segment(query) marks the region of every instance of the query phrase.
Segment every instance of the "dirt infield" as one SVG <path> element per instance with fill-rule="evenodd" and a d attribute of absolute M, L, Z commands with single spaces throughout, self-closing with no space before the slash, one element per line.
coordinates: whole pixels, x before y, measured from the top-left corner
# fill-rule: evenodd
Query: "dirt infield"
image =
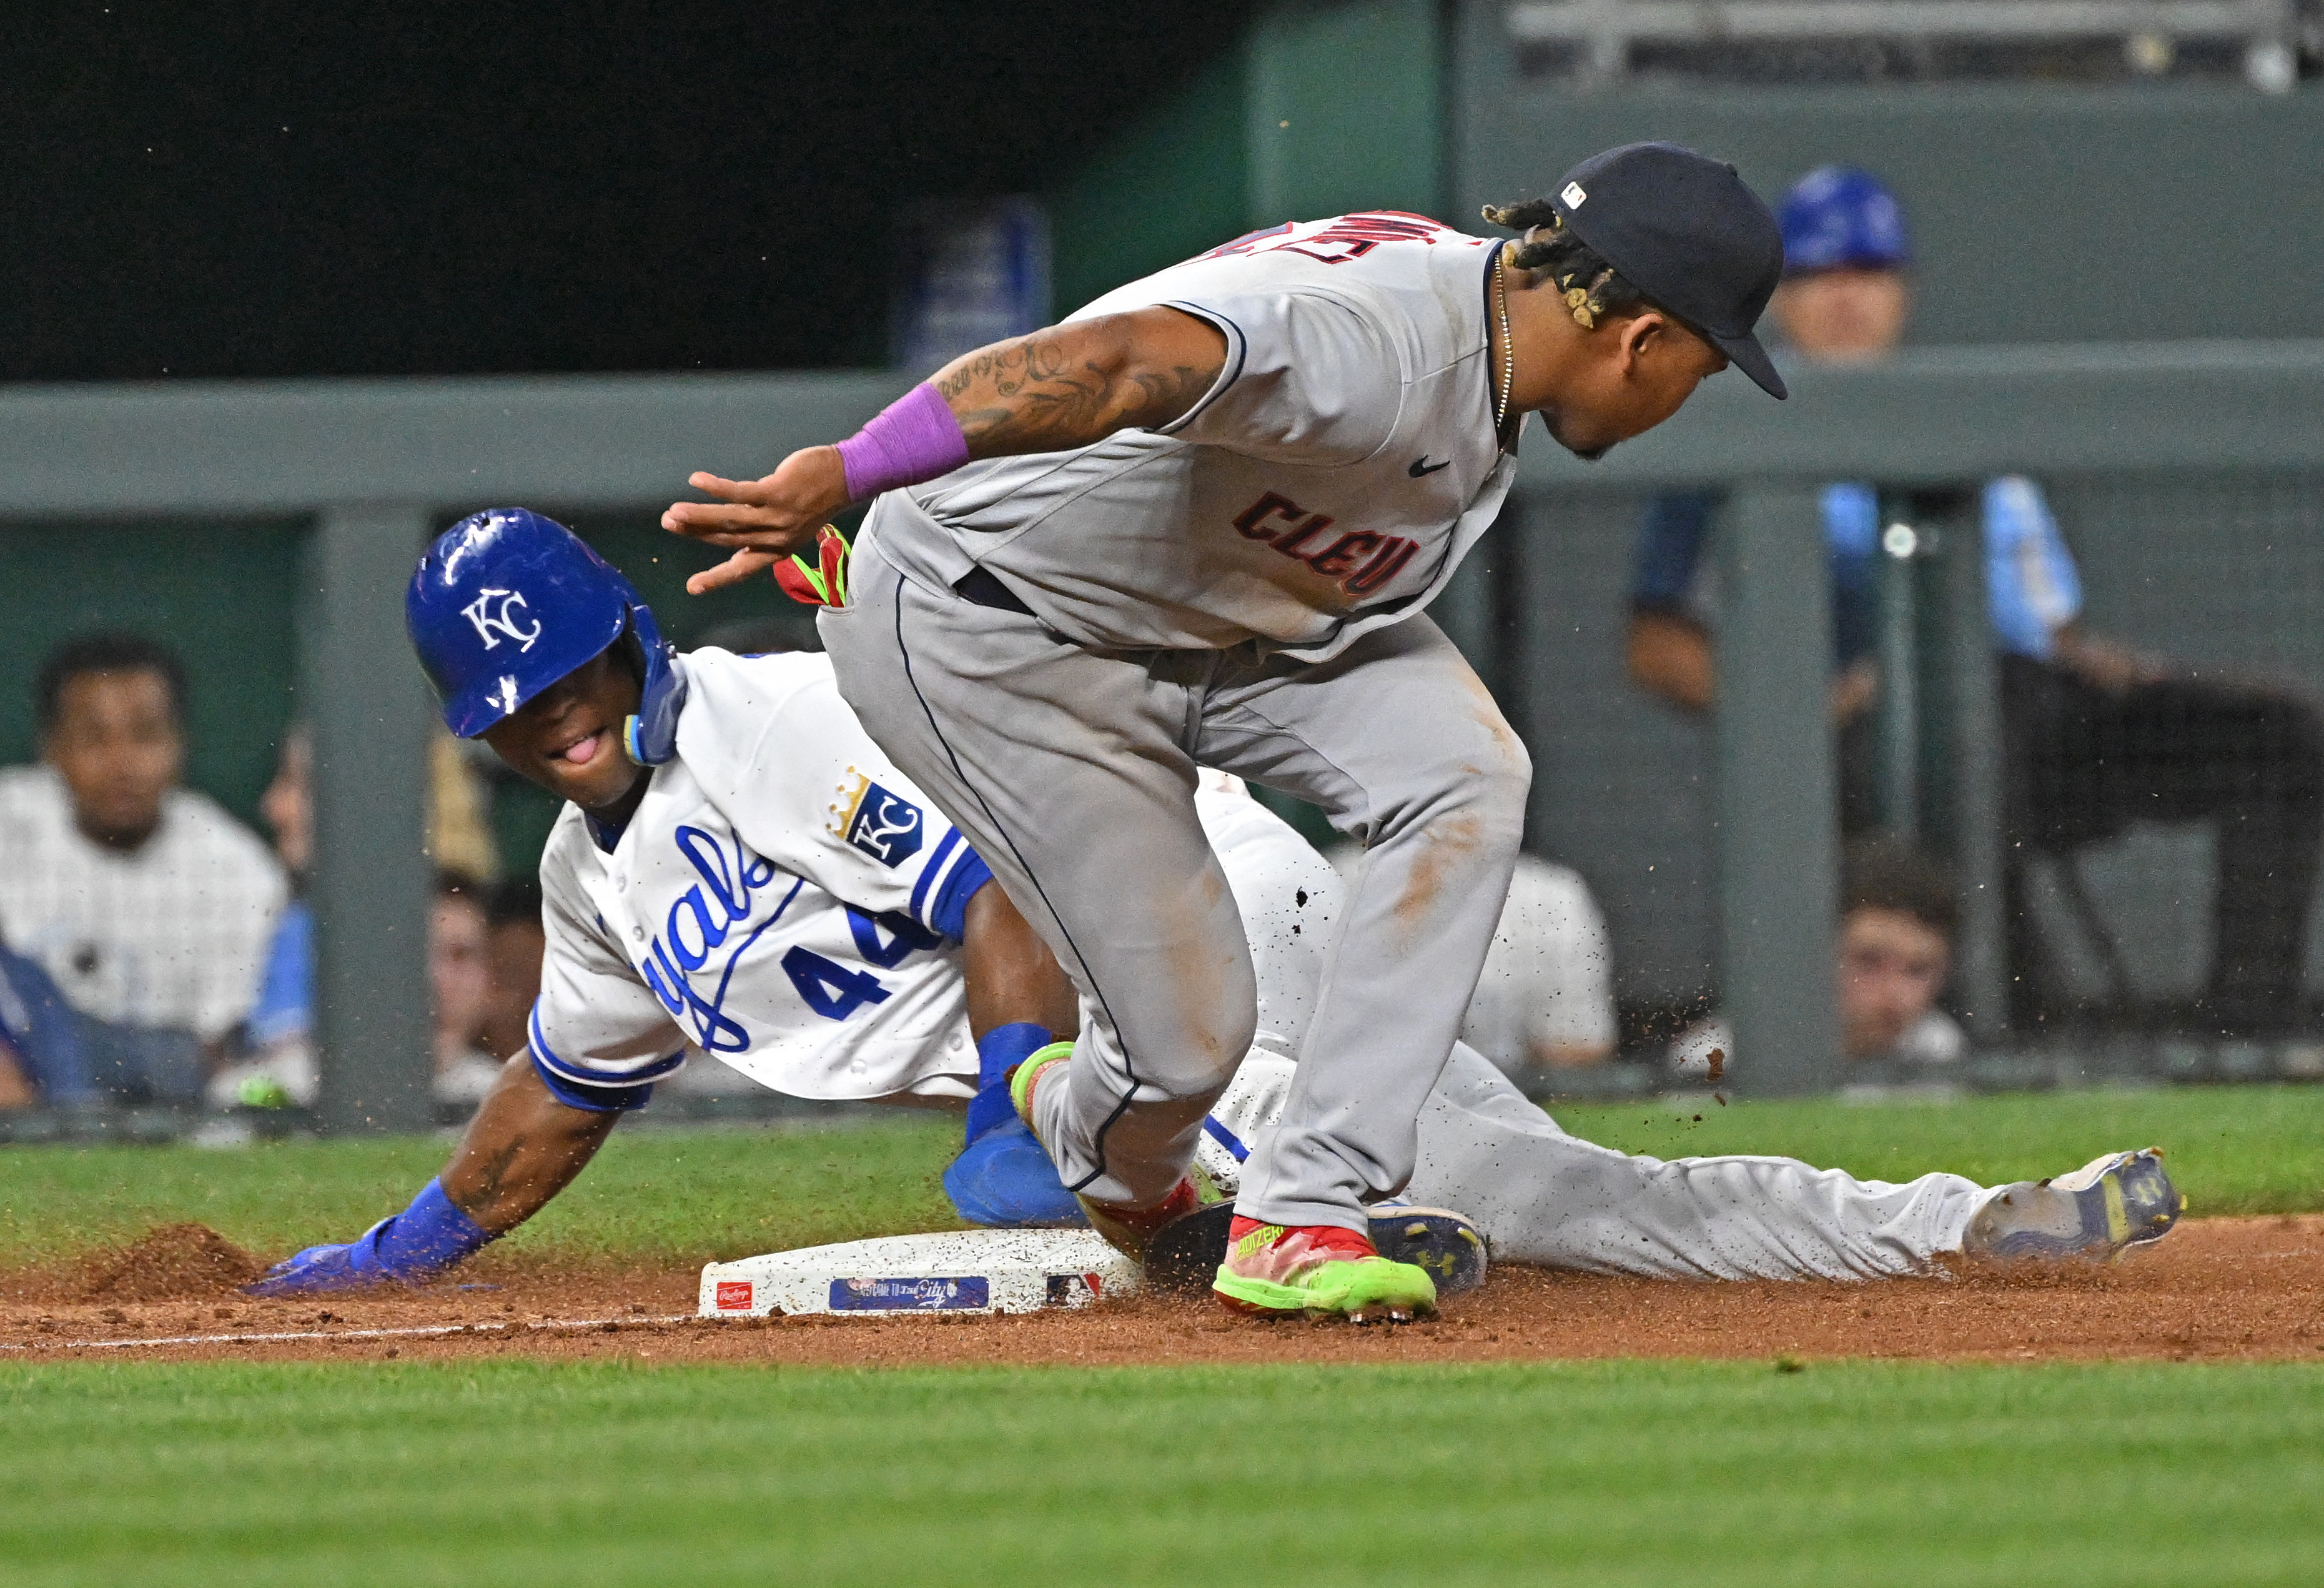
<path fill-rule="evenodd" d="M 133 1249 L 0 1276 L 0 1361 L 87 1359 L 432 1360 L 490 1357 L 846 1366 L 1440 1361 L 1662 1356 L 1748 1358 L 2317 1360 L 2324 1356 L 2324 1215 L 2189 1222 L 2163 1242 L 2113 1266 L 1852 1285 L 1642 1281 L 1503 1267 L 1480 1292 L 1448 1302 L 1443 1317 L 1396 1329 L 1235 1320 L 1204 1302 L 1133 1297 L 1087 1310 L 991 1318 L 796 1318 L 757 1323 L 669 1320 L 694 1310 L 695 1269 L 554 1267 L 487 1254 L 453 1283 L 418 1292 L 298 1302 L 249 1300 L 232 1289 L 252 1260 L 198 1224 L 157 1229 Z M 309 1336 L 281 1341 L 220 1337 L 271 1334 Z"/>

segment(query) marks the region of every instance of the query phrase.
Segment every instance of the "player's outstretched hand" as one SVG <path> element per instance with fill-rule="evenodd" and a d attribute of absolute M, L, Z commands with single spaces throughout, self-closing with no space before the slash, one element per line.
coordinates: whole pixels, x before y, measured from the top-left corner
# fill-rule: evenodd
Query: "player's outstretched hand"
<path fill-rule="evenodd" d="M 373 1288 L 399 1282 L 399 1277 L 388 1272 L 377 1255 L 377 1237 L 388 1220 L 352 1243 L 308 1247 L 272 1268 L 264 1277 L 244 1288 L 244 1294 L 263 1297 L 313 1295 Z"/>
<path fill-rule="evenodd" d="M 789 555 L 812 549 L 816 532 L 833 512 L 849 503 L 844 468 L 835 448 L 824 446 L 794 452 L 766 477 L 754 481 L 733 481 L 700 471 L 689 476 L 690 488 L 720 499 L 713 503 L 676 502 L 661 518 L 664 529 L 728 549 L 733 553 L 726 562 L 690 577 L 687 588 L 697 596 L 754 577 Z"/>
<path fill-rule="evenodd" d="M 420 1285 L 453 1266 L 495 1238 L 449 1201 L 438 1180 L 430 1180 L 404 1212 L 380 1222 L 352 1243 L 305 1248 L 244 1288 L 244 1294 L 269 1297 L 328 1293 L 395 1284 Z"/>

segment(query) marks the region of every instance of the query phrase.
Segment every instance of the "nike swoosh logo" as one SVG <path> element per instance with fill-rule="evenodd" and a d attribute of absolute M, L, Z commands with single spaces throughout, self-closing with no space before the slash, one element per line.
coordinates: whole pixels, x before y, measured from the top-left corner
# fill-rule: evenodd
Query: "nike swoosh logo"
<path fill-rule="evenodd" d="M 1424 455 L 1410 465 L 1407 471 L 1410 477 L 1418 478 L 1450 466 L 1451 459 L 1431 464 Z"/>

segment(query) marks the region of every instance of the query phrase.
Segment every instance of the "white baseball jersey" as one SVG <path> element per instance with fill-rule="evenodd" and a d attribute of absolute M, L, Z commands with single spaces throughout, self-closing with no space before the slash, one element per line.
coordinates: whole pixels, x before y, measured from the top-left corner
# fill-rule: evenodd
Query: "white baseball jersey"
<path fill-rule="evenodd" d="M 887 767 L 834 687 L 828 660 L 816 653 L 742 658 L 707 649 L 684 658 L 690 689 L 679 722 L 678 758 L 656 771 L 643 803 L 608 852 L 576 807 L 563 812 L 541 862 L 548 948 L 531 1033 L 535 1062 L 555 1080 L 593 1088 L 633 1087 L 674 1074 L 692 1050 L 709 1051 L 770 1089 L 811 1098 L 971 1097 L 979 1077 L 957 949 L 966 902 L 991 873 L 912 785 Z M 1230 776 L 1206 772 L 1195 802 L 1242 908 L 1259 978 L 1261 1045 L 1296 1055 L 1313 1008 L 1337 899 L 1329 864 Z"/>
<path fill-rule="evenodd" d="M 641 806 L 609 848 L 577 808 L 567 807 L 553 832 L 540 864 L 548 946 L 531 1030 L 535 1061 L 552 1082 L 597 1088 L 635 1086 L 675 1073 L 691 1048 L 712 1053 L 765 1085 L 799 1097 L 854 1100 L 903 1093 L 972 1096 L 978 1069 L 956 959 L 967 901 L 991 873 L 932 804 L 888 764 L 839 696 L 822 654 L 742 657 L 707 648 L 683 658 L 688 685 L 673 760 L 656 769 Z"/>
<path fill-rule="evenodd" d="M 867 532 L 878 553 L 920 583 L 945 587 L 982 563 L 1063 637 L 1095 648 L 1225 648 L 1257 639 L 1305 660 L 1323 660 L 1366 632 L 1420 611 L 1447 583 L 1463 554 L 1495 518 L 1515 475 L 1494 427 L 1487 331 L 1494 244 L 1407 214 L 1370 212 L 1272 227 L 1116 290 L 1069 317 L 1071 320 L 1167 305 L 1210 321 L 1228 342 L 1223 371 L 1189 413 L 1158 430 L 1126 430 L 1079 450 L 973 462 L 935 482 L 881 499 Z"/>
<path fill-rule="evenodd" d="M 1462 1031 L 1462 1039 L 1506 1070 L 1515 1071 L 1577 1050 L 1610 1052 L 1618 1039 L 1609 935 L 1602 912 L 1580 873 L 1535 856 L 1522 855 Z"/>

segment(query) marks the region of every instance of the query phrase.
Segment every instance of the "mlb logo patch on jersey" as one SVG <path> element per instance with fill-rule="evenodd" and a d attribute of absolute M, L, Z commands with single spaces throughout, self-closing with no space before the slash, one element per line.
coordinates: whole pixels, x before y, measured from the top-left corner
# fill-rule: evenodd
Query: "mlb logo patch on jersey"
<path fill-rule="evenodd" d="M 842 788 L 840 801 L 832 807 L 835 818 L 831 829 L 846 842 L 891 869 L 919 852 L 924 841 L 926 823 L 923 810 L 850 767 L 851 780 Z"/>

